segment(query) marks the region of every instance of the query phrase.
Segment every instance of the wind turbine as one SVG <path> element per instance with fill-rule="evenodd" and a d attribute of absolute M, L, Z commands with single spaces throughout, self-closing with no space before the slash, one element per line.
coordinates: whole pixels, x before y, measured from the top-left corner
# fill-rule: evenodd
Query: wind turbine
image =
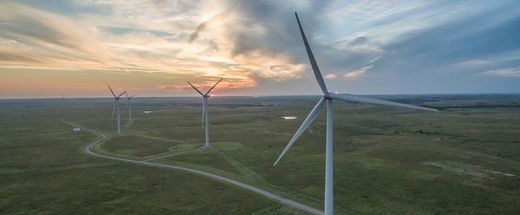
<path fill-rule="evenodd" d="M 128 117 L 130 119 L 132 119 L 132 112 L 131 105 L 131 101 L 135 95 L 129 96 L 125 91 L 126 98 L 127 98 L 128 114 L 129 114 Z"/>
<path fill-rule="evenodd" d="M 120 116 L 119 103 L 120 97 L 124 94 L 126 94 L 126 91 L 116 96 L 116 95 L 108 83 L 107 85 L 114 98 L 113 114 L 114 116 L 114 109 L 116 112 L 116 119 L 117 133 L 121 133 L 120 120 Z"/>
<path fill-rule="evenodd" d="M 204 148 L 208 148 L 211 147 L 209 141 L 209 137 L 208 118 L 208 98 L 210 97 L 209 93 L 216 87 L 218 83 L 222 81 L 223 80 L 222 78 L 217 82 L 204 94 L 202 92 L 189 82 L 186 82 L 203 97 L 202 112 L 202 122 L 205 132 L 205 143 Z"/>
<path fill-rule="evenodd" d="M 295 14 L 301 35 L 315 76 L 323 94 L 319 101 L 311 111 L 275 162 L 274 165 L 275 167 L 281 159 L 310 124 L 315 120 L 325 103 L 327 103 L 326 146 L 325 183 L 325 198 L 324 205 L 325 215 L 333 215 L 333 101 L 337 100 L 349 102 L 354 102 L 374 104 L 409 108 L 430 111 L 439 111 L 435 109 L 416 106 L 378 99 L 348 94 L 339 94 L 328 91 L 318 66 L 305 35 L 296 11 Z"/>

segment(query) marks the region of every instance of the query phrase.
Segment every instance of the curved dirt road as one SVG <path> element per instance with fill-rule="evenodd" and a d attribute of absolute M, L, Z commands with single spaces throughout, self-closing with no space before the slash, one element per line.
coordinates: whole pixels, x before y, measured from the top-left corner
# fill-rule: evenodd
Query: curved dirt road
<path fill-rule="evenodd" d="M 143 165 L 173 169 L 187 172 L 211 178 L 230 184 L 237 186 L 242 188 L 259 194 L 265 197 L 279 202 L 285 205 L 308 212 L 312 214 L 323 214 L 323 212 L 319 210 L 314 208 L 295 201 L 291 200 L 261 189 L 238 181 L 228 178 L 211 173 L 189 168 L 166 164 L 153 163 L 146 161 L 141 161 L 124 158 L 110 156 L 96 153 L 92 148 L 92 146 L 105 140 L 106 140 L 106 135 L 100 133 L 99 139 L 96 140 L 88 144 L 84 147 L 84 151 L 88 154 L 98 157 L 108 159 L 126 162 Z"/>

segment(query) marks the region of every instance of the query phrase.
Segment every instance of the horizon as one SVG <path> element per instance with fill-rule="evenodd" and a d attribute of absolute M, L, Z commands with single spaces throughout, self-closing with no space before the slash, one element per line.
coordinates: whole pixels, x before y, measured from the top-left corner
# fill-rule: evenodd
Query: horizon
<path fill-rule="evenodd" d="M 376 97 L 379 96 L 383 97 L 390 96 L 415 96 L 419 97 L 426 96 L 483 96 L 487 95 L 494 96 L 492 95 L 501 96 L 520 96 L 520 93 L 457 93 L 435 94 L 431 94 L 425 93 L 419 94 L 415 94 L 409 93 L 411 94 L 357 94 L 355 95 L 368 96 L 372 96 Z M 21 100 L 28 99 L 26 100 L 35 99 L 114 99 L 110 96 L 86 96 L 84 97 L 0 97 L 0 100 Z M 319 94 L 290 94 L 285 95 L 282 94 L 278 95 L 227 95 L 211 96 L 212 98 L 219 97 L 223 98 L 234 97 L 261 98 L 264 97 L 319 97 L 323 95 Z M 171 98 L 199 98 L 201 97 L 196 95 L 174 96 L 137 96 L 137 94 L 134 98 Z"/>
<path fill-rule="evenodd" d="M 89 98 L 110 96 L 106 83 L 110 83 L 115 91 L 126 90 L 133 94 L 149 97 L 188 97 L 197 95 L 185 82 L 190 81 L 198 87 L 207 88 L 221 76 L 225 80 L 214 89 L 214 95 L 229 96 L 274 96 L 319 94 L 319 89 L 311 70 L 293 13 L 297 11 L 325 80 L 332 91 L 364 95 L 520 94 L 520 40 L 516 39 L 520 31 L 520 2 L 511 0 L 498 2 L 474 2 L 470 1 L 450 2 L 437 1 L 427 2 L 388 1 L 362 2 L 262 1 L 247 2 L 230 0 L 220 1 L 209 0 L 191 1 L 156 1 L 142 0 L 129 3 L 125 1 L 61 1 L 45 2 L 30 0 L 0 2 L 0 99 L 21 98 Z"/>

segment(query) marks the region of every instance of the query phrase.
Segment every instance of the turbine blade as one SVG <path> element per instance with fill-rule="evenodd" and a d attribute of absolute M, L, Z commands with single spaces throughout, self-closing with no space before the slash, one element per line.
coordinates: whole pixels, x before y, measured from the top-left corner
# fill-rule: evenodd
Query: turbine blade
<path fill-rule="evenodd" d="M 223 78 L 222 78 L 217 82 L 216 83 L 216 84 L 211 87 L 207 92 L 205 95 L 206 97 L 217 85 L 217 84 L 223 80 Z"/>
<path fill-rule="evenodd" d="M 189 82 L 187 80 L 187 83 L 201 95 L 203 96 L 205 95 L 201 92 L 194 86 Z"/>
<path fill-rule="evenodd" d="M 114 92 L 108 83 L 107 84 L 107 85 L 110 91 L 115 98 L 116 96 Z"/>
<path fill-rule="evenodd" d="M 131 99 L 130 98 L 126 91 L 124 92 L 126 93 L 124 93 L 127 98 L 127 99 Z"/>
<path fill-rule="evenodd" d="M 327 88 L 320 71 L 317 63 L 312 52 L 309 44 L 306 37 L 302 26 L 298 17 L 297 13 L 295 11 L 295 14 L 299 28 L 301 35 L 303 39 L 306 50 L 307 53 L 315 76 L 318 83 L 324 94 L 327 94 L 328 92 Z"/>
<path fill-rule="evenodd" d="M 120 98 L 123 94 L 126 94 L 126 91 L 122 92 L 124 93 L 119 94 L 116 98 Z"/>
<path fill-rule="evenodd" d="M 275 167 L 277 164 L 286 153 L 300 136 L 314 120 L 315 120 L 323 106 L 326 100 L 323 96 L 320 100 L 311 111 L 307 117 L 293 136 L 292 138 L 277 159 L 274 164 Z"/>
<path fill-rule="evenodd" d="M 390 101 L 379 99 L 360 96 L 348 94 L 329 94 L 330 98 L 344 101 L 349 102 L 354 102 L 365 103 L 382 105 L 399 107 L 415 109 L 438 112 L 439 110 L 432 108 L 423 107 L 401 103 Z"/>

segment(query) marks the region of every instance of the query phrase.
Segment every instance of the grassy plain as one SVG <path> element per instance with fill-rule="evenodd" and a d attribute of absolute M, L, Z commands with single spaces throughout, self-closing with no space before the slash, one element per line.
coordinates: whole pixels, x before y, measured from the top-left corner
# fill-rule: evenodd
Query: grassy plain
<path fill-rule="evenodd" d="M 206 214 L 210 212 L 217 214 L 289 214 L 298 212 L 256 195 L 225 184 L 185 173 L 138 166 L 89 157 L 81 152 L 81 146 L 95 138 L 87 133 L 72 134 L 70 127 L 59 120 L 63 119 L 107 133 L 111 138 L 100 146 L 103 151 L 116 155 L 188 166 L 228 176 L 272 191 L 322 209 L 324 169 L 325 113 L 319 116 L 277 167 L 271 165 L 317 100 L 317 97 L 211 97 L 209 106 L 210 137 L 214 146 L 210 151 L 198 148 L 204 142 L 199 98 L 135 98 L 134 121 L 122 120 L 126 126 L 122 135 L 114 135 L 114 122 L 110 119 L 111 104 L 109 99 L 75 100 L 5 100 L 1 101 L 0 172 L 0 196 L 10 196 L 0 201 L 0 210 L 14 214 L 78 211 L 98 211 L 117 214 L 129 212 L 140 213 L 138 206 L 147 205 L 152 213 L 175 213 Z M 439 108 L 442 112 L 436 113 L 336 102 L 334 125 L 335 205 L 337 214 L 513 214 L 520 210 L 520 97 L 504 95 L 384 96 L 392 100 Z M 298 116 L 295 120 L 279 119 L 285 115 Z M 145 114 L 144 110 L 155 111 Z"/>
<path fill-rule="evenodd" d="M 202 177 L 180 172 L 140 166 L 93 157 L 82 152 L 82 147 L 96 138 L 88 132 L 73 133 L 71 127 L 60 120 L 81 122 L 93 128 L 97 126 L 102 129 L 110 130 L 113 124 L 110 120 L 110 101 L 86 100 L 61 101 L 57 100 L 0 100 L 0 214 L 256 214 L 300 214 L 295 210 L 281 205 L 250 192 Z"/>

